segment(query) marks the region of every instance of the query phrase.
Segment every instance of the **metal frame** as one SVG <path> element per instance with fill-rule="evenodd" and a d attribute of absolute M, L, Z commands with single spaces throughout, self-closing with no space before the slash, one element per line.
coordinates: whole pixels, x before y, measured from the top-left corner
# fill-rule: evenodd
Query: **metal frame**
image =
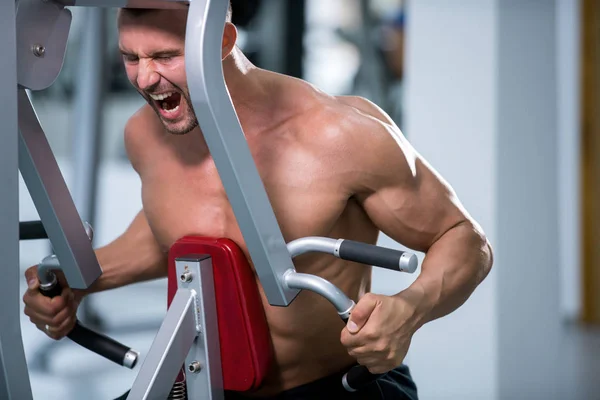
<path fill-rule="evenodd" d="M 288 306 L 303 289 L 315 291 L 330 300 L 343 320 L 347 320 L 355 303 L 331 283 L 317 276 L 296 273 L 293 262 L 294 255 L 310 251 L 325 252 L 344 259 L 342 241 L 328 238 L 311 238 L 286 244 L 250 151 L 224 80 L 221 52 L 222 37 L 228 0 L 197 0 L 184 2 L 164 0 L 63 0 L 58 4 L 49 0 L 20 0 L 16 13 L 11 0 L 3 3 L 0 15 L 6 19 L 0 28 L 0 48 L 17 60 L 17 71 L 14 64 L 8 65 L 1 76 L 3 87 L 13 87 L 18 98 L 18 113 L 10 101 L 0 112 L 0 117 L 7 126 L 7 138 L 0 149 L 0 176 L 4 185 L 0 213 L 3 232 L 0 248 L 9 268 L 18 262 L 18 190 L 16 150 L 18 141 L 18 164 L 69 285 L 74 288 L 88 288 L 102 272 L 79 215 L 37 117 L 26 89 L 37 90 L 49 87 L 58 75 L 62 66 L 71 17 L 70 12 L 62 6 L 171 8 L 189 5 L 186 39 L 186 70 L 191 98 L 201 128 L 229 199 L 268 302 L 275 306 Z M 186 366 L 186 386 L 192 398 L 222 399 L 223 391 L 217 318 L 211 258 L 201 255 L 177 260 L 176 267 L 181 279 L 174 299 L 128 397 L 135 400 L 167 397 L 184 362 Z M 31 392 L 19 328 L 19 308 L 15 302 L 18 294 L 13 280 L 3 279 L 0 294 L 3 322 L 0 326 L 0 371 L 5 380 L 0 380 L 0 395 L 8 400 L 31 400 Z M 389 248 L 386 253 L 394 269 L 416 256 L 391 255 Z M 19 134 L 17 139 L 17 113 Z"/>
<path fill-rule="evenodd" d="M 194 108 L 201 111 L 197 115 L 239 224 L 269 301 L 273 305 L 288 306 L 300 291 L 288 287 L 284 281 L 284 274 L 295 269 L 246 141 L 225 84 L 222 69 L 220 45 L 228 3 L 224 0 L 198 0 L 185 2 L 162 0 L 70 0 L 57 3 L 39 0 L 19 0 L 18 4 L 3 4 L 2 15 L 7 21 L 2 25 L 7 31 L 2 35 L 4 54 L 15 54 L 5 59 L 16 61 L 3 77 L 8 81 L 3 87 L 15 87 L 18 109 L 11 103 L 2 110 L 3 121 L 20 134 L 16 137 L 6 139 L 2 148 L 2 171 L 6 176 L 5 190 L 13 196 L 2 194 L 7 203 L 1 216 L 6 218 L 3 255 L 18 266 L 18 254 L 11 256 L 18 248 L 18 195 L 18 175 L 13 164 L 18 156 L 18 166 L 70 287 L 86 289 L 101 275 L 102 271 L 73 200 L 35 112 L 28 90 L 45 90 L 54 82 L 62 68 L 71 21 L 71 12 L 60 5 L 94 7 L 142 7 L 169 8 L 190 5 L 186 43 L 186 63 L 191 96 Z M 0 332 L 0 353 L 2 357 L 2 374 L 15 391 L 2 397 L 25 399 L 32 398 L 28 377 L 20 331 L 13 328 L 9 333 Z M 2 280 L 10 285 L 1 295 L 10 299 L 4 305 L 19 298 L 10 280 Z M 17 304 L 13 307 L 3 307 L 10 313 L 5 320 L 20 321 Z M 10 359 L 11 368 L 4 367 L 6 360 Z M 17 372 L 21 379 L 9 378 Z M 15 357 L 9 353 L 20 350 Z"/>
<path fill-rule="evenodd" d="M 0 398 L 30 400 L 32 396 L 20 328 L 19 281 L 19 212 L 18 147 L 18 131 L 17 102 L 9 100 L 17 97 L 16 6 L 15 1 L 1 1 L 0 6 L 0 68 L 0 86 L 10 98 L 0 108 L 0 118 L 2 122 L 0 154 L 0 185 L 2 189 L 0 196 L 0 253 L 2 257 L 3 271 L 0 281 L 0 293 L 2 300 L 0 311 L 0 369 Z"/>
<path fill-rule="evenodd" d="M 190 6 L 186 35 L 186 71 L 193 107 L 237 220 L 249 252 L 269 303 L 276 306 L 288 306 L 300 291 L 288 288 L 283 281 L 283 276 L 287 271 L 294 270 L 294 266 L 264 187 L 251 154 L 224 80 L 221 53 L 222 37 L 228 2 L 223 0 L 196 0 Z"/>
<path fill-rule="evenodd" d="M 176 259 L 176 269 L 178 278 L 178 288 L 163 322 L 127 398 L 129 400 L 166 399 L 171 391 L 176 378 L 184 363 L 186 372 L 185 387 L 189 399 L 223 400 L 223 389 L 219 337 L 213 273 L 212 259 L 207 255 L 192 256 Z"/>

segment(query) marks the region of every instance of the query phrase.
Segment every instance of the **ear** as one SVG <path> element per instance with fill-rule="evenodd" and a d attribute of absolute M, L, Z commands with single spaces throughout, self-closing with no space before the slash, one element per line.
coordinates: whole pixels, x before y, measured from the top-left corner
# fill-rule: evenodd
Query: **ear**
<path fill-rule="evenodd" d="M 227 58 L 233 50 L 236 44 L 238 35 L 237 28 L 231 22 L 226 22 L 225 24 L 223 37 L 222 50 L 222 59 Z"/>

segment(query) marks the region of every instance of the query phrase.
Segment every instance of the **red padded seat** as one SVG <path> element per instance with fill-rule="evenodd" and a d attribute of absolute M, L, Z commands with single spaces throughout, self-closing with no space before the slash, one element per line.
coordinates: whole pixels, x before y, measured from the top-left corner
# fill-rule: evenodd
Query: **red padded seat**
<path fill-rule="evenodd" d="M 176 294 L 178 278 L 176 273 L 175 260 L 184 256 L 207 254 L 212 258 L 222 366 L 224 389 L 241 392 L 248 391 L 259 387 L 267 373 L 273 354 L 269 331 L 261 298 L 255 276 L 243 251 L 231 240 L 188 236 L 176 241 L 169 252 L 168 288 L 168 306 Z"/>

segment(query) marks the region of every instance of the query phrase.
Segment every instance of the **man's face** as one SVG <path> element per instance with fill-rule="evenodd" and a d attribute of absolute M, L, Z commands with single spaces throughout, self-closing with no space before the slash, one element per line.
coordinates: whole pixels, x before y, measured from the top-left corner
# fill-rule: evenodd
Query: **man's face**
<path fill-rule="evenodd" d="M 198 122 L 193 110 L 186 79 L 184 60 L 185 38 L 187 15 L 186 11 L 158 10 L 138 15 L 130 15 L 126 11 L 121 14 L 119 21 L 119 44 L 128 78 L 132 84 L 154 109 L 163 123 L 168 132 L 179 135 L 188 133 L 197 126 Z"/>

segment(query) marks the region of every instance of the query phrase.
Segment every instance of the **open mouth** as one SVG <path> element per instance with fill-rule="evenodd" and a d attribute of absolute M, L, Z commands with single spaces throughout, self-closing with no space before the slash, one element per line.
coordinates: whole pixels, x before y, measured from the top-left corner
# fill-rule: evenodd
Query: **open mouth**
<path fill-rule="evenodd" d="M 154 102 L 157 108 L 164 117 L 171 118 L 175 118 L 179 113 L 180 109 L 180 105 L 182 97 L 180 93 L 176 92 L 169 92 L 161 94 L 150 94 L 150 96 Z"/>

